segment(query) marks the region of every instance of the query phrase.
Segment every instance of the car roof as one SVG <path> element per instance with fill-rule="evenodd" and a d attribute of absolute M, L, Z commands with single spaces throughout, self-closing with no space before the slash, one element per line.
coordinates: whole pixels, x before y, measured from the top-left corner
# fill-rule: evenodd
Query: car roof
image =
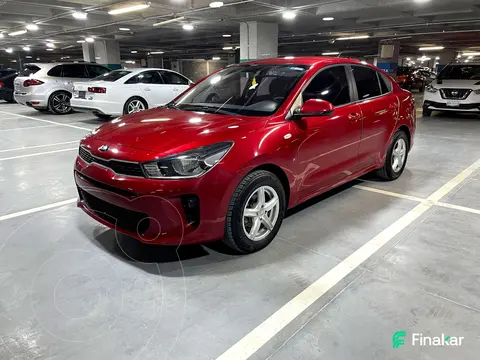
<path fill-rule="evenodd" d="M 159 68 L 129 68 L 125 69 L 119 69 L 115 71 L 129 71 L 133 74 L 137 74 L 141 72 L 148 71 L 166 71 L 175 72 L 175 71 L 167 69 Z"/>
<path fill-rule="evenodd" d="M 29 63 L 25 63 L 24 66 L 33 65 L 38 67 L 42 69 L 52 68 L 59 65 L 78 65 L 76 64 L 85 65 L 97 65 L 105 67 L 105 66 L 100 64 L 87 62 L 76 62 L 78 63 L 70 62 L 64 62 L 46 63 L 36 62 L 33 62 Z"/>
<path fill-rule="evenodd" d="M 304 56 L 300 57 L 295 57 L 271 58 L 258 60 L 254 60 L 246 62 L 243 62 L 239 65 L 248 64 L 263 64 L 286 65 L 305 65 L 309 66 L 323 63 L 328 64 L 342 63 L 365 64 L 360 61 L 355 59 L 347 58 L 341 58 L 321 56 Z"/>

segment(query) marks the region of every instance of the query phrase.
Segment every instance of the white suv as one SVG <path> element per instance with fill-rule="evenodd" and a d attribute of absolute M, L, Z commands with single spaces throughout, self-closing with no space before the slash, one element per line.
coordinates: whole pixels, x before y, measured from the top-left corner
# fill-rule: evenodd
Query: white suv
<path fill-rule="evenodd" d="M 52 63 L 48 64 L 36 63 L 31 64 L 26 64 L 19 77 L 14 80 L 14 98 L 20 104 L 28 106 L 40 111 L 50 110 L 53 114 L 66 114 L 71 112 L 70 100 L 72 96 L 73 86 L 73 82 L 88 81 L 93 78 L 110 71 L 108 68 L 97 64 L 83 63 Z"/>
<path fill-rule="evenodd" d="M 446 111 L 480 113 L 480 63 L 464 63 L 460 64 L 450 64 L 445 67 L 438 76 L 436 80 L 426 87 L 424 95 L 423 112 L 423 116 L 430 116 L 433 110 Z"/>

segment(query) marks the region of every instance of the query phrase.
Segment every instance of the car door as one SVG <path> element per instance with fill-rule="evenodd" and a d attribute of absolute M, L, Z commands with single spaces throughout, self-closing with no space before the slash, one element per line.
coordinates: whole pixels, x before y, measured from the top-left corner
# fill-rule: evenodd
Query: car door
<path fill-rule="evenodd" d="M 347 77 L 346 67 L 342 65 L 336 65 L 321 70 L 312 79 L 301 94 L 301 103 L 311 99 L 320 99 L 331 102 L 336 108 L 331 115 L 326 116 L 310 117 L 295 121 L 296 125 L 300 130 L 301 141 L 298 150 L 298 158 L 303 172 L 300 176 L 300 195 L 307 196 L 311 193 L 316 192 L 327 186 L 337 183 L 355 172 L 358 164 L 358 153 L 362 127 L 360 107 L 352 102 L 353 98 L 352 86 Z"/>
<path fill-rule="evenodd" d="M 356 65 L 351 65 L 351 71 L 356 87 L 356 91 L 358 98 L 358 102 L 363 118 L 363 123 L 362 134 L 359 153 L 359 167 L 364 168 L 379 162 L 385 154 L 385 150 L 391 136 L 396 127 L 396 123 L 398 119 L 399 103 L 398 97 L 392 93 L 392 84 L 388 78 L 374 69 L 366 66 Z"/>
<path fill-rule="evenodd" d="M 159 72 L 155 70 L 149 70 L 141 73 L 137 75 L 137 83 L 145 97 L 149 103 L 151 108 L 152 107 L 160 106 L 170 101 L 170 90 L 168 86 L 164 84 L 163 80 Z"/>
<path fill-rule="evenodd" d="M 90 81 L 86 66 L 84 64 L 76 63 L 73 64 L 63 64 L 62 69 L 62 79 L 61 79 L 64 83 L 65 89 L 72 93 L 73 91 L 73 82 L 79 82 Z"/>
<path fill-rule="evenodd" d="M 190 87 L 191 81 L 185 77 L 179 74 L 172 71 L 162 70 L 161 74 L 164 81 L 169 87 L 171 91 L 171 98 L 169 101 L 173 100 L 175 98 L 184 91 Z"/>

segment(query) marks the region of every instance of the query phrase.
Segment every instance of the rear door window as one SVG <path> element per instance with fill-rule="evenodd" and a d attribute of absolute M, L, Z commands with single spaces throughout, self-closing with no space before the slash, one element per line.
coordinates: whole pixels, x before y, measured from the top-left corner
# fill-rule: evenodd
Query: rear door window
<path fill-rule="evenodd" d="M 66 64 L 64 65 L 63 66 L 63 77 L 74 78 L 89 78 L 86 67 L 84 64 Z"/>
<path fill-rule="evenodd" d="M 383 94 L 389 93 L 392 90 L 392 86 L 390 81 L 382 74 L 378 72 L 377 71 L 377 75 L 379 80 L 382 93 Z"/>
<path fill-rule="evenodd" d="M 172 72 L 166 71 L 162 71 L 162 76 L 166 84 L 184 85 L 188 85 L 189 83 L 188 79 L 182 76 Z"/>
<path fill-rule="evenodd" d="M 377 78 L 377 72 L 373 69 L 367 67 L 361 66 L 352 66 L 352 70 L 356 84 L 358 95 L 359 100 L 363 100 L 374 97 L 380 96 L 382 93 L 379 82 Z"/>

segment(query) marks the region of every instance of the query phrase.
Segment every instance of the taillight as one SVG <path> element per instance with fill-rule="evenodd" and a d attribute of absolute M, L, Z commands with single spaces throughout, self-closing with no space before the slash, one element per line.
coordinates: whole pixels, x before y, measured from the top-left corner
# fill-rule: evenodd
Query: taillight
<path fill-rule="evenodd" d="M 88 92 L 95 93 L 106 93 L 106 91 L 107 89 L 103 87 L 89 87 L 88 90 Z"/>
<path fill-rule="evenodd" d="M 25 80 L 23 84 L 23 87 L 35 86 L 44 84 L 45 83 L 39 80 L 33 79 L 27 79 L 29 80 Z"/>
<path fill-rule="evenodd" d="M 4 85 L 4 83 L 2 82 L 0 82 L 0 87 L 3 87 Z"/>

